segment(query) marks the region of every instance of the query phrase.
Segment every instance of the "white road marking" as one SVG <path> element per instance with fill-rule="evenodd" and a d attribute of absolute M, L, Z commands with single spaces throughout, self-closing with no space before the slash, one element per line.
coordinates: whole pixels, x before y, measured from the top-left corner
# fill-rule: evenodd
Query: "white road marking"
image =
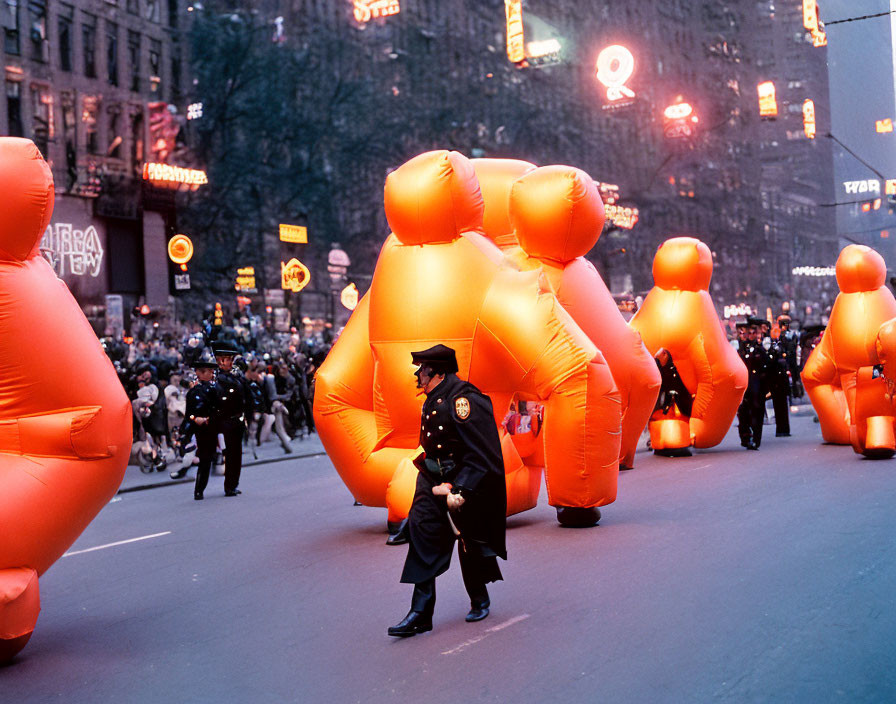
<path fill-rule="evenodd" d="M 530 614 L 522 614 L 487 629 L 484 633 L 477 637 L 466 641 L 451 649 L 442 652 L 443 655 L 451 655 L 459 652 L 470 646 L 478 643 L 490 635 L 522 621 L 530 617 Z"/>
<path fill-rule="evenodd" d="M 63 557 L 81 554 L 121 545 L 149 539 L 163 536 L 171 534 L 171 531 L 164 532 L 148 535 L 94 547 L 70 552 L 64 554 Z"/>

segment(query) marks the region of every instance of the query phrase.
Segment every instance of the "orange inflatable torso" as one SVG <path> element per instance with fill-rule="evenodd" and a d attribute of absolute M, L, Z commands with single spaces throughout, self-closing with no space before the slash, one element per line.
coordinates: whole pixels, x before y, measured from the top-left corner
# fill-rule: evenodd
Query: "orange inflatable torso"
<path fill-rule="evenodd" d="M 131 415 L 129 402 L 113 368 L 74 298 L 40 254 L 37 246 L 52 216 L 54 196 L 52 174 L 33 143 L 25 139 L 0 138 L 0 192 L 4 195 L 0 215 L 0 449 L 0 662 L 12 656 L 24 645 L 35 626 L 39 605 L 37 578 L 62 555 L 117 490 L 127 464 L 131 443 Z"/>
<path fill-rule="evenodd" d="M 649 352 L 655 355 L 661 347 L 669 352 L 687 389 L 695 396 L 690 418 L 678 415 L 673 418 L 663 418 L 656 414 L 650 424 L 652 445 L 656 449 L 678 449 L 692 445 L 699 448 L 711 447 L 721 443 L 735 416 L 747 384 L 747 370 L 737 353 L 727 341 L 708 291 L 712 273 L 712 255 L 705 244 L 694 238 L 679 237 L 668 240 L 658 249 L 653 266 L 655 285 L 629 324 L 639 332 Z"/>

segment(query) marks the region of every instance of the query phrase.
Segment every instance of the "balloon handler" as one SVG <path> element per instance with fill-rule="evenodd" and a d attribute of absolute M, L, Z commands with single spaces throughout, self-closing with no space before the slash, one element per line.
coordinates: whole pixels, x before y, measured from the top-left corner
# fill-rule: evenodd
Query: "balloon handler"
<path fill-rule="evenodd" d="M 419 472 L 405 531 L 410 545 L 400 582 L 414 584 L 410 611 L 402 621 L 387 630 L 390 636 L 405 637 L 432 630 L 432 618 L 436 599 L 435 580 L 448 569 L 455 541 L 459 544 L 458 551 L 463 580 L 471 601 L 471 609 L 465 618 L 469 623 L 488 617 L 490 602 L 486 584 L 503 579 L 496 558 L 505 559 L 506 487 L 500 443 L 490 399 L 471 384 L 457 377 L 458 366 L 454 349 L 442 344 L 423 351 L 411 353 L 416 366 L 417 388 L 427 395 L 423 405 L 420 442 L 424 452 L 413 461 Z"/>

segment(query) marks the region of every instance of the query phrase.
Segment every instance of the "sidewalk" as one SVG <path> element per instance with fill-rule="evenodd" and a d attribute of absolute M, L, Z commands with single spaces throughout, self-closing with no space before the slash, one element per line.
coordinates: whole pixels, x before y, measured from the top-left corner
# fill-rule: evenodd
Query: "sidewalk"
<path fill-rule="evenodd" d="M 318 435 L 314 433 L 301 440 L 297 438 L 292 441 L 292 454 L 285 454 L 277 440 L 273 439 L 256 449 L 257 460 L 250 448 L 244 444 L 243 449 L 243 469 L 268 463 L 300 459 L 304 457 L 317 456 L 325 452 Z M 171 479 L 168 473 L 176 467 L 168 466 L 163 472 L 143 473 L 137 464 L 129 464 L 127 468 L 121 485 L 117 493 L 119 494 L 161 487 L 195 482 L 195 467 L 189 471 L 183 479 Z"/>

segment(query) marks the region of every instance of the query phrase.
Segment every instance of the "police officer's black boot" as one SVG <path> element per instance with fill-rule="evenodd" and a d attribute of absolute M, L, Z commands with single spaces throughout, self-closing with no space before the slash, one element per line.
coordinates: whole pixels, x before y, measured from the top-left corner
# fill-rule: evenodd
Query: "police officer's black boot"
<path fill-rule="evenodd" d="M 489 614 L 490 600 L 486 586 L 483 584 L 475 590 L 475 594 L 471 593 L 471 608 L 465 618 L 465 622 L 476 622 L 485 619 Z"/>
<path fill-rule="evenodd" d="M 386 544 L 391 546 L 407 544 L 409 538 L 408 519 L 406 518 L 396 525 L 394 522 L 388 522 L 389 537 L 387 539 Z"/>
<path fill-rule="evenodd" d="M 435 578 L 422 583 L 415 584 L 412 600 L 411 609 L 402 621 L 396 625 L 388 628 L 388 635 L 398 637 L 408 637 L 432 630 L 432 617 L 435 601 Z"/>
<path fill-rule="evenodd" d="M 589 527 L 597 525 L 601 517 L 601 513 L 597 507 L 556 507 L 557 517 L 558 522 L 563 526 L 568 527 Z"/>

